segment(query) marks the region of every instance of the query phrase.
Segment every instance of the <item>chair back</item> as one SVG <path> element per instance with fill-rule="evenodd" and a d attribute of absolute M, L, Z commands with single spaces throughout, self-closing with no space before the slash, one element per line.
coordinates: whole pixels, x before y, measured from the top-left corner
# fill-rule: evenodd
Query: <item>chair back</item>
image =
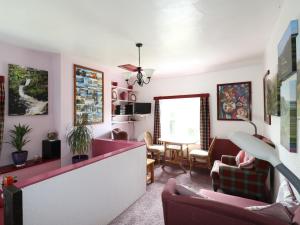
<path fill-rule="evenodd" d="M 213 150 L 216 142 L 217 137 L 214 137 L 211 143 L 210 144 L 208 151 L 208 165 L 209 169 L 211 169 L 213 165 L 212 164 L 213 160 L 212 158 L 213 154 Z"/>
<path fill-rule="evenodd" d="M 254 167 L 256 172 L 259 173 L 264 174 L 262 175 L 268 176 L 268 175 L 271 165 L 269 162 L 256 158 L 254 162 Z"/>
<path fill-rule="evenodd" d="M 125 131 L 120 130 L 122 129 L 116 128 L 112 130 L 112 135 L 114 140 L 128 140 L 128 133 Z"/>
<path fill-rule="evenodd" d="M 147 149 L 149 146 L 153 145 L 153 139 L 151 133 L 148 131 L 147 130 L 144 134 L 144 140 L 146 144 Z"/>

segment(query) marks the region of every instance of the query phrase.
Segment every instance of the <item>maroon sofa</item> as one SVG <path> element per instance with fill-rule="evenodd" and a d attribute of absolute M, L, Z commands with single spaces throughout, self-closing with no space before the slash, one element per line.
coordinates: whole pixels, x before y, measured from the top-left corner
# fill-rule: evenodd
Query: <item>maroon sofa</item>
<path fill-rule="evenodd" d="M 164 215 L 165 225 L 240 225 L 288 225 L 272 217 L 269 217 L 257 214 L 244 208 L 245 207 L 257 205 L 266 205 L 267 203 L 257 201 L 215 192 L 207 190 L 201 190 L 200 194 L 208 198 L 201 199 L 188 196 L 178 195 L 175 190 L 176 184 L 176 179 L 169 179 L 162 193 L 162 199 Z M 293 219 L 293 225 L 300 225 L 300 208 L 298 208 Z"/>

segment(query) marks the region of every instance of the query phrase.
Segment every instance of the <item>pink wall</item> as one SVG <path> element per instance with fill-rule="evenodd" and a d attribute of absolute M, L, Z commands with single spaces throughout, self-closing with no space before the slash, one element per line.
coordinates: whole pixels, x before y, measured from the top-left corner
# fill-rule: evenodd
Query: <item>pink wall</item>
<path fill-rule="evenodd" d="M 56 81 L 59 79 L 59 73 L 57 73 L 57 63 L 60 57 L 59 54 L 50 53 L 21 48 L 0 42 L 0 74 L 5 76 L 6 99 L 5 108 L 5 117 L 4 142 L 9 140 L 8 130 L 12 128 L 14 124 L 23 123 L 29 124 L 33 129 L 30 135 L 31 142 L 26 145 L 24 149 L 29 151 L 29 159 L 36 155 L 36 154 L 41 155 L 42 140 L 46 137 L 47 132 L 55 130 L 55 119 L 54 115 L 56 100 L 54 89 Z M 48 115 L 38 116 L 8 116 L 8 81 L 7 77 L 8 71 L 8 64 L 15 64 L 46 70 L 48 71 L 49 87 L 49 110 Z M 3 143 L 0 161 L 0 166 L 6 165 L 12 163 L 11 154 L 14 150 L 10 145 Z"/>
<path fill-rule="evenodd" d="M 56 103 L 58 105 L 58 109 L 55 115 L 59 122 L 58 124 L 58 129 L 62 143 L 62 165 L 70 164 L 72 156 L 67 145 L 65 137 L 66 132 L 73 124 L 73 84 L 73 64 L 77 64 L 99 70 L 104 72 L 104 123 L 98 124 L 91 126 L 93 133 L 93 137 L 110 137 L 112 128 L 111 121 L 111 80 L 117 81 L 121 84 L 123 82 L 122 78 L 119 73 L 115 73 L 115 68 L 110 68 L 106 66 L 100 65 L 100 63 L 89 59 L 80 57 L 70 56 L 66 54 L 62 54 L 61 59 L 61 78 L 59 81 L 59 85 L 60 89 L 58 92 L 62 93 Z M 132 133 L 131 129 L 128 131 Z"/>
<path fill-rule="evenodd" d="M 0 75 L 7 76 L 9 63 L 46 70 L 49 72 L 49 84 L 48 88 L 49 92 L 49 114 L 44 116 L 8 116 L 8 86 L 6 78 L 6 102 L 4 142 L 9 140 L 8 130 L 12 128 L 14 124 L 21 123 L 28 123 L 33 129 L 30 135 L 31 142 L 26 145 L 24 149 L 29 151 L 29 159 L 36 155 L 41 155 L 42 140 L 44 139 L 49 131 L 57 131 L 62 142 L 62 165 L 70 164 L 72 156 L 66 143 L 66 132 L 73 124 L 73 64 L 77 64 L 96 69 L 104 72 L 104 123 L 91 126 L 94 137 L 110 137 L 110 132 L 112 128 L 111 121 L 111 80 L 117 81 L 122 85 L 126 85 L 118 72 L 117 67 L 110 68 L 88 58 L 77 57 L 66 54 L 59 54 L 37 51 L 14 46 L 4 43 L 0 43 Z M 0 161 L 0 166 L 6 165 L 12 163 L 11 156 L 11 152 L 14 151 L 9 145 L 4 143 Z M 133 131 L 131 126 L 120 126 L 129 132 L 129 135 L 132 135 Z"/>

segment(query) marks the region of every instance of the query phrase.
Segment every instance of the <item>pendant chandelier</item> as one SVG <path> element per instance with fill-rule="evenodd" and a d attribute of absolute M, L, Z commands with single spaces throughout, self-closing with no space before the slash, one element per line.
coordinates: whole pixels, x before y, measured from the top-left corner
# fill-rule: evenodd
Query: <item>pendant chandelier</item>
<path fill-rule="evenodd" d="M 144 84 L 148 84 L 150 82 L 152 74 L 153 74 L 154 70 L 155 69 L 142 69 L 141 65 L 140 64 L 141 60 L 140 59 L 140 48 L 144 45 L 141 43 L 136 43 L 136 47 L 138 48 L 138 55 L 139 57 L 138 66 L 136 66 L 129 64 L 118 66 L 120 67 L 129 71 L 131 71 L 125 74 L 126 77 L 125 80 L 126 81 L 128 85 L 135 85 L 136 83 L 140 86 L 142 87 Z M 137 72 L 136 77 L 137 78 L 133 81 L 129 81 L 134 77 L 134 74 L 131 72 Z"/>

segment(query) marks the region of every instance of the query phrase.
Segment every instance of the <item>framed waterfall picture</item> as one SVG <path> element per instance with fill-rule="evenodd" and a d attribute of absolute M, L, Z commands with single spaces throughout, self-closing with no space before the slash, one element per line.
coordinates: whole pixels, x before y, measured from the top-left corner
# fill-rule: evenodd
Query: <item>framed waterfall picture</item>
<path fill-rule="evenodd" d="M 251 120 L 251 82 L 240 82 L 236 83 L 217 84 L 217 120 L 232 120 L 230 121 L 238 120 L 242 120 L 237 117 L 241 116 Z"/>
<path fill-rule="evenodd" d="M 48 72 L 46 71 L 12 64 L 8 64 L 8 75 L 9 97 L 8 114 L 9 116 L 32 115 L 48 115 Z"/>
<path fill-rule="evenodd" d="M 103 123 L 104 100 L 103 99 L 104 73 L 100 71 L 85 67 L 74 64 L 74 123 L 75 125 L 82 116 L 86 116 L 88 124 L 90 125 L 92 124 Z"/>

